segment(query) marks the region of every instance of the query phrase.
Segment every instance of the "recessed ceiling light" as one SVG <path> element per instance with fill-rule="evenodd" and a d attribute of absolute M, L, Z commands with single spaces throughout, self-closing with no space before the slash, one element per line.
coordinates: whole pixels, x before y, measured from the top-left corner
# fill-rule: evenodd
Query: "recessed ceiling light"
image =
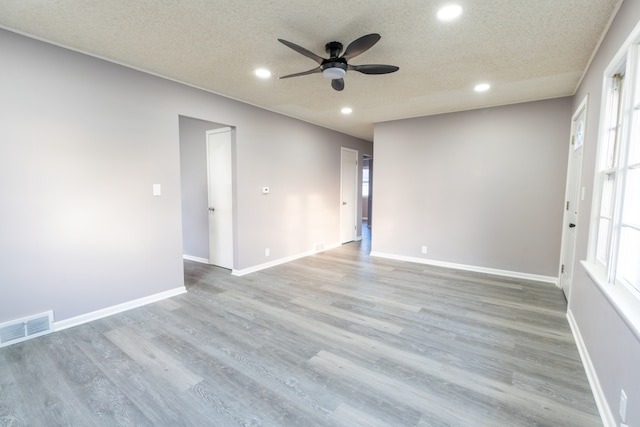
<path fill-rule="evenodd" d="M 482 84 L 477 84 L 474 88 L 475 91 L 478 92 L 484 92 L 489 90 L 490 88 L 490 84 L 486 83 L 480 83 Z"/>
<path fill-rule="evenodd" d="M 349 107 L 345 107 L 341 109 L 341 113 L 345 115 L 351 114 L 353 110 Z"/>
<path fill-rule="evenodd" d="M 455 5 L 450 5 L 442 7 L 437 13 L 437 16 L 439 20 L 447 22 L 455 19 L 460 16 L 463 10 L 461 6 L 453 4 Z"/>
<path fill-rule="evenodd" d="M 266 79 L 270 77 L 271 77 L 271 72 L 268 70 L 264 68 L 260 68 L 255 70 L 255 75 L 260 78 L 262 79 Z"/>

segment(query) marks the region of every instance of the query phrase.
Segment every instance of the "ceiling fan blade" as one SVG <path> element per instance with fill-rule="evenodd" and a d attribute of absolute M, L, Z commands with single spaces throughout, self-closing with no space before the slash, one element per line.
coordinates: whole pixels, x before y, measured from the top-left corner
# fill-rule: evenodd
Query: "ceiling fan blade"
<path fill-rule="evenodd" d="M 370 48 L 376 43 L 380 40 L 381 36 L 377 33 L 373 33 L 361 37 L 349 44 L 344 53 L 342 57 L 347 61 L 352 58 L 364 52 Z"/>
<path fill-rule="evenodd" d="M 321 57 L 306 49 L 291 42 L 281 39 L 277 39 L 282 43 L 290 48 L 303 55 L 311 59 L 320 64 L 325 60 Z"/>
<path fill-rule="evenodd" d="M 366 74 L 385 74 L 394 72 L 399 70 L 399 67 L 390 65 L 370 64 L 366 65 L 348 65 L 349 70 L 357 71 Z"/>
<path fill-rule="evenodd" d="M 321 73 L 322 71 L 320 67 L 316 67 L 316 68 L 307 71 L 286 75 L 278 78 L 278 79 L 282 79 L 300 76 L 317 73 Z"/>
<path fill-rule="evenodd" d="M 333 79 L 331 82 L 331 87 L 337 91 L 342 91 L 344 88 L 344 79 L 342 78 L 338 79 Z"/>

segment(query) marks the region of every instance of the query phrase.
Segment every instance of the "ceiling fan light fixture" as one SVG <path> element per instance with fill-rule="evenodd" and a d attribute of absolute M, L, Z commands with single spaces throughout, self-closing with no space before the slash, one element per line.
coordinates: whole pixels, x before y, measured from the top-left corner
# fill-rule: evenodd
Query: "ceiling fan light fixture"
<path fill-rule="evenodd" d="M 342 68 L 333 66 L 335 67 L 324 68 L 322 72 L 323 76 L 323 77 L 334 80 L 343 78 L 346 73 L 346 70 Z"/>

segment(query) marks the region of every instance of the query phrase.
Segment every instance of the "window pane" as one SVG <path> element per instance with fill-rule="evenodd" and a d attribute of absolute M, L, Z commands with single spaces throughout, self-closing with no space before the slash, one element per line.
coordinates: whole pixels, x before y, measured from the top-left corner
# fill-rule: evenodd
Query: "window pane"
<path fill-rule="evenodd" d="M 603 148 L 601 169 L 607 169 L 615 166 L 615 159 L 617 140 L 620 123 L 621 118 L 619 114 L 620 108 L 620 103 L 623 78 L 619 74 L 613 77 L 611 83 L 612 85 L 610 89 L 607 109 L 608 119 L 608 129 Z"/>
<path fill-rule="evenodd" d="M 609 228 L 610 223 L 609 219 L 601 218 L 599 222 L 598 232 L 598 236 L 596 252 L 596 256 L 597 260 L 606 265 L 608 264 L 607 259 L 607 250 L 609 238 Z"/>
<path fill-rule="evenodd" d="M 634 121 L 633 130 L 629 147 L 629 156 L 628 165 L 636 165 L 640 164 L 640 107 L 636 107 L 634 111 Z M 640 85 L 637 86 L 640 88 Z"/>
<path fill-rule="evenodd" d="M 369 177 L 370 171 L 369 167 L 364 167 L 363 170 L 363 176 L 362 193 L 363 197 L 368 197 L 369 193 Z"/>
<path fill-rule="evenodd" d="M 636 168 L 627 170 L 627 176 L 625 186 L 626 187 L 625 192 L 622 220 L 624 224 L 633 224 L 640 227 L 640 169 Z M 637 262 L 640 264 L 640 257 Z"/>
<path fill-rule="evenodd" d="M 610 168 L 614 166 L 615 158 L 615 148 L 617 129 L 613 128 L 609 130 L 604 150 L 605 150 L 605 155 L 603 156 L 604 160 L 604 164 L 602 165 L 602 169 L 606 169 Z"/>
<path fill-rule="evenodd" d="M 634 139 L 631 141 L 629 157 L 629 165 L 636 165 L 634 166 L 640 165 L 640 131 L 634 135 Z M 640 119 L 638 125 L 640 128 Z"/>
<path fill-rule="evenodd" d="M 640 165 L 640 114 L 638 120 L 638 130 L 634 132 L 632 136 L 632 140 L 630 141 L 629 150 L 629 157 L 628 164 L 631 166 L 636 166 Z"/>
<path fill-rule="evenodd" d="M 640 231 L 627 227 L 622 227 L 620 237 L 620 244 L 618 258 L 618 279 L 625 281 L 640 292 Z"/>
<path fill-rule="evenodd" d="M 615 174 L 610 173 L 604 175 L 603 179 L 603 183 L 601 205 L 601 210 L 600 215 L 611 219 L 612 213 L 612 198 L 615 179 Z"/>

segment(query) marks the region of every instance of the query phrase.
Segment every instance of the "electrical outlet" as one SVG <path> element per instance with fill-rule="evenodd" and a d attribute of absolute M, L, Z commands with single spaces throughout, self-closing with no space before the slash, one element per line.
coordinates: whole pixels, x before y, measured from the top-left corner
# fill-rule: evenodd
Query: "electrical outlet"
<path fill-rule="evenodd" d="M 265 257 L 269 257 L 270 255 L 270 250 L 271 249 L 267 248 L 265 250 Z"/>
<path fill-rule="evenodd" d="M 424 244 L 421 248 L 422 255 L 423 254 L 427 254 L 427 246 L 424 246 Z"/>
<path fill-rule="evenodd" d="M 621 418 L 622 423 L 626 423 L 627 400 L 627 396 L 624 390 L 625 389 L 622 389 L 620 395 L 619 413 Z"/>

